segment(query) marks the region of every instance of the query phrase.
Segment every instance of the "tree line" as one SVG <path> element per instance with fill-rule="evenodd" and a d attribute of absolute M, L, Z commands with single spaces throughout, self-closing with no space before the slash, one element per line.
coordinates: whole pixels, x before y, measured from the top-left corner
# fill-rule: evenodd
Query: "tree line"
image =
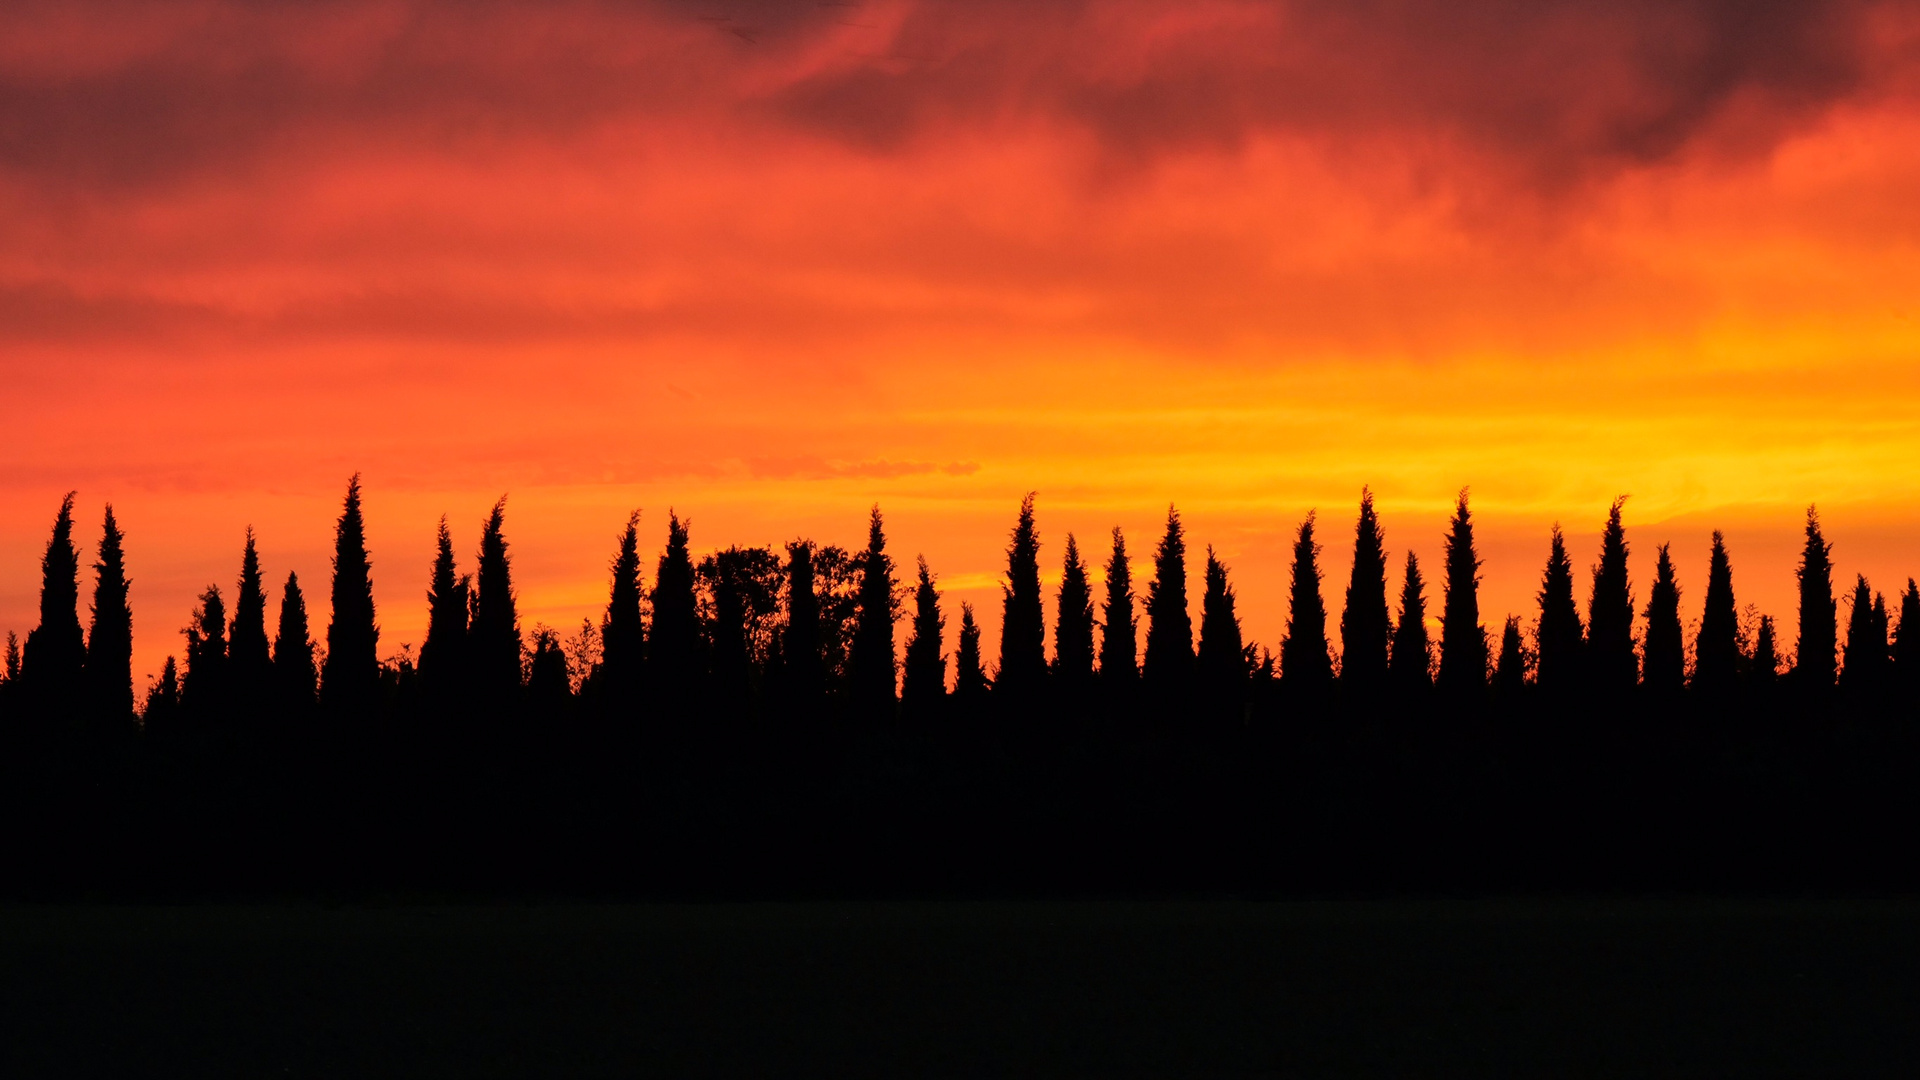
<path fill-rule="evenodd" d="M 169 728 L 267 714 L 364 716 L 376 712 L 496 714 L 514 708 L 558 710 L 630 722 L 708 704 L 732 711 L 827 709 L 866 716 L 930 714 L 948 708 L 1146 694 L 1215 706 L 1342 696 L 1350 701 L 1533 702 L 1542 707 L 1595 694 L 1707 699 L 1775 687 L 1909 701 L 1920 682 L 1920 590 L 1909 578 L 1893 613 L 1885 597 L 1857 576 L 1842 639 L 1830 546 L 1811 507 L 1798 567 L 1799 613 L 1790 657 L 1771 617 L 1737 605 L 1731 558 L 1719 531 L 1711 538 L 1703 612 L 1690 636 L 1680 621 L 1678 572 L 1669 545 L 1661 545 L 1644 608 L 1629 577 L 1623 498 L 1610 506 L 1581 612 L 1572 555 L 1557 524 L 1551 532 L 1531 632 L 1513 615 L 1493 634 L 1481 621 L 1473 512 L 1463 489 L 1445 533 L 1437 641 L 1429 639 L 1429 592 L 1418 557 L 1407 553 L 1396 604 L 1390 603 L 1385 535 L 1370 492 L 1362 491 L 1334 649 L 1313 513 L 1296 530 L 1285 632 L 1276 654 L 1244 639 L 1228 567 L 1207 548 L 1197 634 L 1189 612 L 1188 543 L 1179 513 L 1170 507 L 1145 589 L 1136 593 L 1125 536 L 1115 527 L 1099 589 L 1076 537 L 1067 535 L 1050 629 L 1045 613 L 1033 495 L 1022 500 L 1007 545 L 999 657 L 988 663 L 972 605 L 959 605 L 957 650 L 945 650 L 950 613 L 924 557 L 903 582 L 876 506 L 861 551 L 797 540 L 780 548 L 731 546 L 695 559 L 687 520 L 670 513 L 665 546 L 646 581 L 637 510 L 617 540 L 606 609 L 567 640 L 543 625 L 524 635 L 516 605 L 504 496 L 485 520 L 473 568 L 463 570 L 443 516 L 426 597 L 429 624 L 421 647 L 382 660 L 358 476 L 350 480 L 336 528 L 328 626 L 315 641 L 299 576 L 287 574 L 269 632 L 270 593 L 249 528 L 232 595 L 210 584 L 189 616 L 182 661 L 171 655 L 136 710 L 124 534 L 108 505 L 96 547 L 89 625 L 82 627 L 73 494 L 61 502 L 43 558 L 39 622 L 22 644 L 9 633 L 0 707 L 52 724 L 164 734 Z"/>

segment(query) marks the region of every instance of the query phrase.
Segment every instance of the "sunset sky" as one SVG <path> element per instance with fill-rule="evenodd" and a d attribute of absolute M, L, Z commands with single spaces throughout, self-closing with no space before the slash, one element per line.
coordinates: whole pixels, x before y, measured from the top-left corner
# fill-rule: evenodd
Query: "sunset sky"
<path fill-rule="evenodd" d="M 1694 2 L 893 3 L 88 3 L 15 0 L 0 14 L 0 630 L 33 627 L 40 554 L 61 495 L 77 488 L 87 562 L 109 500 L 127 529 L 140 687 L 179 640 L 196 592 L 235 581 L 244 528 L 256 527 L 270 580 L 300 571 L 322 636 L 332 525 L 348 475 L 364 474 L 383 655 L 421 639 L 434 525 L 448 513 L 469 569 L 485 511 L 504 491 L 524 627 L 598 618 L 617 529 L 640 507 L 651 575 L 670 507 L 692 518 L 695 548 L 812 538 L 857 547 L 876 501 L 902 564 L 924 552 L 953 605 L 971 599 L 996 638 L 1003 550 L 1022 493 L 1033 489 L 1051 578 L 1069 530 L 1100 558 L 1112 525 L 1126 527 L 1141 582 L 1168 503 L 1231 565 L 1248 634 L 1278 645 L 1293 528 L 1318 508 L 1330 606 L 1338 613 L 1360 486 L 1377 492 L 1395 570 L 1410 547 L 1437 572 L 1443 521 L 1457 489 L 1470 484 L 1483 536 L 1485 621 L 1532 613 L 1551 522 L 1565 523 L 1585 586 L 1609 500 L 1625 493 L 1636 597 L 1644 605 L 1657 544 L 1674 543 L 1687 618 L 1699 610 L 1709 531 L 1727 531 L 1739 599 L 1790 621 L 1792 568 L 1805 506 L 1819 503 L 1845 585 L 1858 571 L 1892 594 L 1920 561 L 1920 5 Z"/>

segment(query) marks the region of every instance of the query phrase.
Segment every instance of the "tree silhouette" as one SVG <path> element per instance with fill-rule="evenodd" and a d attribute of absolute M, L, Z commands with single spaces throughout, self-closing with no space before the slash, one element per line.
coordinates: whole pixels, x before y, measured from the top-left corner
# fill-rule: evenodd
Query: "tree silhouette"
<path fill-rule="evenodd" d="M 1593 686 L 1600 691 L 1623 693 L 1632 689 L 1637 681 L 1639 664 L 1635 654 L 1633 636 L 1634 603 L 1628 571 L 1629 550 L 1622 522 L 1622 510 L 1626 496 L 1614 499 L 1603 534 L 1600 561 L 1593 567 L 1588 622 L 1588 665 Z"/>
<path fill-rule="evenodd" d="M 1837 631 L 1837 610 L 1832 585 L 1831 545 L 1822 535 L 1816 508 L 1810 506 L 1806 515 L 1805 544 L 1796 573 L 1799 589 L 1799 632 L 1794 670 L 1795 681 L 1805 690 L 1819 691 L 1833 686 L 1836 665 Z"/>
<path fill-rule="evenodd" d="M 1035 495 L 1030 491 L 1023 499 L 1007 552 L 1007 579 L 1003 586 L 1003 618 L 996 689 L 1006 699 L 1029 699 L 1043 684 L 1046 672 L 1044 644 L 1045 630 L 1038 562 L 1039 545 L 1033 511 Z"/>
<path fill-rule="evenodd" d="M 1196 661 L 1196 673 L 1201 687 L 1218 701 L 1235 701 L 1244 693 L 1247 674 L 1241 625 L 1235 610 L 1235 596 L 1228 579 L 1228 571 L 1209 545 L 1205 570 L 1201 633 Z"/>
<path fill-rule="evenodd" d="M 1722 533 L 1717 530 L 1713 533 L 1708 579 L 1701 622 L 1696 642 L 1693 684 L 1696 689 L 1709 694 L 1724 694 L 1736 684 L 1740 665 L 1739 626 L 1729 558 Z"/>
<path fill-rule="evenodd" d="M 187 669 L 181 690 L 182 706 L 203 720 L 215 717 L 224 710 L 229 694 L 225 605 L 217 585 L 211 585 L 201 595 L 184 632 L 186 639 Z"/>
<path fill-rule="evenodd" d="M 907 644 L 901 701 L 905 707 L 923 712 L 945 697 L 946 659 L 943 645 L 945 620 L 940 608 L 940 597 L 924 556 L 917 560 L 918 575 L 911 635 Z"/>
<path fill-rule="evenodd" d="M 564 708 L 571 699 L 571 683 L 567 660 L 557 632 L 544 625 L 536 625 L 531 636 L 531 645 L 526 664 L 526 689 L 529 702 L 549 712 L 557 708 Z"/>
<path fill-rule="evenodd" d="M 1774 623 L 1770 616 L 1761 616 L 1756 636 L 1753 655 L 1749 663 L 1749 676 L 1756 686 L 1764 688 L 1770 686 L 1775 682 L 1779 667 L 1779 661 Z"/>
<path fill-rule="evenodd" d="M 983 669 L 980 642 L 980 631 L 970 604 L 963 601 L 961 606 L 962 616 L 956 659 L 956 672 L 955 701 L 974 708 L 983 703 L 992 685 Z"/>
<path fill-rule="evenodd" d="M 1526 664 L 1518 616 L 1509 615 L 1505 621 L 1493 679 L 1494 690 L 1501 699 L 1509 702 L 1515 700 L 1524 690 L 1526 674 Z"/>
<path fill-rule="evenodd" d="M 349 481 L 342 514 L 337 525 L 331 594 L 332 612 L 327 632 L 327 647 L 320 685 L 320 703 L 331 711 L 344 712 L 367 709 L 375 703 L 379 685 L 378 630 L 372 591 L 370 559 L 366 546 L 361 500 L 360 476 L 357 472 Z"/>
<path fill-rule="evenodd" d="M 1430 686 L 1431 646 L 1425 622 L 1426 612 L 1424 585 L 1416 555 L 1409 550 L 1406 558 L 1399 616 L 1392 642 L 1389 672 L 1389 681 L 1403 692 L 1417 692 Z"/>
<path fill-rule="evenodd" d="M 638 700 L 643 678 L 645 655 L 645 630 L 642 612 L 643 589 L 638 534 L 640 510 L 633 510 L 619 539 L 618 550 L 611 567 L 611 582 L 608 606 L 601 625 L 603 691 L 614 709 L 624 714 L 631 712 Z"/>
<path fill-rule="evenodd" d="M 107 504 L 99 547 L 91 620 L 83 668 L 87 702 L 95 717 L 108 725 L 123 726 L 135 715 L 131 664 L 132 650 L 132 617 L 129 604 L 129 585 L 124 566 L 123 534 L 118 525 L 111 505 Z"/>
<path fill-rule="evenodd" d="M 458 575 L 453 542 L 445 514 L 439 520 L 436 536 L 436 553 L 428 590 L 429 619 L 425 638 L 419 653 L 418 672 L 425 692 L 442 704 L 465 690 L 465 655 L 470 604 L 470 581 Z"/>
<path fill-rule="evenodd" d="M 272 688 L 272 663 L 265 622 L 266 600 L 253 528 L 248 526 L 229 639 L 229 676 L 235 700 L 250 708 L 257 708 L 266 704 Z"/>
<path fill-rule="evenodd" d="M 891 709 L 895 700 L 897 674 L 894 627 L 898 612 L 892 561 L 885 553 L 885 537 L 880 509 L 876 505 L 871 508 L 868 545 L 860 557 L 859 613 L 854 635 L 850 660 L 855 700 L 865 708 L 884 711 Z"/>
<path fill-rule="evenodd" d="M 1069 533 L 1066 540 L 1062 578 L 1058 594 L 1053 672 L 1063 692 L 1071 696 L 1083 693 L 1093 677 L 1094 665 L 1094 626 L 1093 600 L 1086 565 L 1073 534 Z"/>
<path fill-rule="evenodd" d="M 1876 611 L 1876 600 L 1864 575 L 1857 575 L 1856 586 L 1851 598 L 1851 609 L 1844 655 L 1844 665 L 1839 680 L 1841 685 L 1856 694 L 1877 692 L 1884 684 L 1884 677 L 1889 655 L 1884 598 L 1879 598 Z"/>
<path fill-rule="evenodd" d="M 1148 630 L 1143 665 L 1143 678 L 1150 687 L 1163 693 L 1184 690 L 1191 677 L 1194 661 L 1192 626 L 1187 606 L 1184 534 L 1178 512 L 1169 505 L 1166 531 L 1155 554 L 1155 579 L 1150 583 L 1147 601 Z"/>
<path fill-rule="evenodd" d="M 141 717 L 142 729 L 149 734 L 167 732 L 175 726 L 180 711 L 181 691 L 176 658 L 170 654 L 165 660 L 160 676 L 149 686 Z"/>
<path fill-rule="evenodd" d="M 42 561 L 42 580 L 38 626 L 28 634 L 23 651 L 20 687 L 34 708 L 64 711 L 72 706 L 81 690 L 86 648 L 78 614 L 79 586 L 79 555 L 72 538 L 72 510 L 76 493 L 68 492 L 60 506 Z"/>
<path fill-rule="evenodd" d="M 1342 645 L 1341 682 L 1347 689 L 1362 693 L 1378 690 L 1385 685 L 1392 625 L 1387 605 L 1384 537 L 1376 515 L 1371 491 L 1363 486 L 1351 571 L 1340 622 Z"/>
<path fill-rule="evenodd" d="M 510 555 L 503 531 L 506 496 L 502 496 L 491 510 L 483 530 L 477 562 L 476 594 L 469 640 L 471 668 L 468 676 L 479 700 L 495 707 L 513 701 L 522 684 L 521 656 L 523 647 L 517 611 L 517 600 L 511 579 Z"/>
<path fill-rule="evenodd" d="M 1324 690 L 1332 678 L 1330 655 L 1326 634 L 1326 613 L 1320 590 L 1321 574 L 1317 564 L 1318 546 L 1314 539 L 1315 514 L 1311 511 L 1298 527 L 1293 548 L 1289 612 L 1286 633 L 1281 645 L 1280 672 L 1283 685 L 1295 693 L 1316 694 Z"/>
<path fill-rule="evenodd" d="M 810 541 L 795 541 L 788 544 L 787 607 L 788 617 L 783 640 L 783 654 L 786 667 L 789 693 L 805 708 L 816 703 L 824 691 L 825 679 L 821 631 L 821 604 L 816 588 L 813 564 L 814 547 Z"/>
<path fill-rule="evenodd" d="M 1910 577 L 1901 599 L 1899 620 L 1893 631 L 1891 648 L 1894 677 L 1902 688 L 1904 702 L 1910 710 L 1916 703 L 1916 690 L 1920 690 L 1920 586 Z"/>
<path fill-rule="evenodd" d="M 1112 550 L 1106 566 L 1105 599 L 1102 612 L 1102 637 L 1100 653 L 1100 674 L 1103 683 L 1111 688 L 1130 687 L 1138 678 L 1137 653 L 1137 625 L 1134 613 L 1134 596 L 1131 586 L 1130 566 L 1122 531 L 1117 525 L 1112 532 Z"/>
<path fill-rule="evenodd" d="M 705 635 L 715 695 L 727 708 L 738 709 L 745 705 L 753 664 L 744 563 L 747 553 L 742 549 L 732 547 L 705 557 L 696 569 L 697 580 L 704 585 L 707 598 Z"/>
<path fill-rule="evenodd" d="M 1574 598 L 1573 570 L 1561 527 L 1557 522 L 1552 527 L 1549 556 L 1543 573 L 1541 590 L 1537 595 L 1540 611 L 1537 633 L 1536 683 L 1543 691 L 1560 696 L 1573 692 L 1581 683 L 1582 654 L 1585 647 L 1585 632 Z"/>
<path fill-rule="evenodd" d="M 694 568 L 689 551 L 689 522 L 683 522 L 670 509 L 668 542 L 656 568 L 649 660 L 652 686 L 669 702 L 683 697 L 697 685 L 702 670 L 699 652 L 699 624 L 695 593 Z"/>
<path fill-rule="evenodd" d="M 1479 622 L 1477 591 L 1480 563 L 1475 550 L 1467 490 L 1461 489 L 1446 540 L 1446 577 L 1443 609 L 1440 667 L 1436 686 L 1457 696 L 1484 690 L 1488 669 L 1487 640 L 1485 631 Z"/>
<path fill-rule="evenodd" d="M 1680 692 L 1685 682 L 1683 633 L 1679 612 L 1680 592 L 1667 544 L 1658 547 L 1656 577 L 1645 613 L 1647 624 L 1644 646 L 1644 686 L 1655 694 L 1673 695 Z"/>
<path fill-rule="evenodd" d="M 281 699 L 296 713 L 314 705 L 318 678 L 305 601 L 295 573 L 290 572 L 284 587 L 273 648 L 274 681 Z"/>

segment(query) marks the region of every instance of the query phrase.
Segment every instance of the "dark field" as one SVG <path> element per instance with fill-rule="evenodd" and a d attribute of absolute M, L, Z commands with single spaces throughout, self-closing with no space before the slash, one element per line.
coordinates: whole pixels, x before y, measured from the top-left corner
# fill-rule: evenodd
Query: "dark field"
<path fill-rule="evenodd" d="M 831 1072 L 836 1074 L 1479 1075 L 1913 1075 L 1920 1066 L 1920 902 L 1905 900 L 1501 900 L 1320 902 L 985 903 L 661 905 L 17 907 L 0 908 L 0 1071 L 8 1075 L 595 1075 Z"/>

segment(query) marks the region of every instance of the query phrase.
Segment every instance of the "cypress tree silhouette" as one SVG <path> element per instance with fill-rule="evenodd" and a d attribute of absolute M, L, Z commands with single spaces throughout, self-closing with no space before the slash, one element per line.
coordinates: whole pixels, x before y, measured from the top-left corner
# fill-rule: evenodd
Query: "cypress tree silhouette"
<path fill-rule="evenodd" d="M 1376 515 L 1371 491 L 1363 486 L 1351 571 L 1340 622 L 1342 645 L 1341 684 L 1350 690 L 1364 694 L 1384 688 L 1387 674 L 1388 651 L 1392 628 L 1387 602 L 1384 537 Z"/>
<path fill-rule="evenodd" d="M 1779 667 L 1779 661 L 1774 623 L 1770 616 L 1762 616 L 1756 634 L 1754 652 L 1749 664 L 1749 678 L 1756 686 L 1764 688 L 1772 685 L 1776 680 Z"/>
<path fill-rule="evenodd" d="M 1070 698 L 1084 693 L 1092 679 L 1094 670 L 1094 623 L 1093 602 L 1087 569 L 1073 534 L 1069 533 L 1066 540 L 1062 578 L 1058 594 L 1053 672 L 1060 687 Z"/>
<path fill-rule="evenodd" d="M 1892 634 L 1892 648 L 1893 677 L 1902 689 L 1904 706 L 1910 710 L 1917 704 L 1915 691 L 1920 688 L 1920 588 L 1913 578 L 1909 578 L 1901 600 L 1899 620 Z"/>
<path fill-rule="evenodd" d="M 1247 676 L 1242 629 L 1235 610 L 1235 596 L 1228 579 L 1228 571 L 1209 545 L 1205 569 L 1201 632 L 1196 664 L 1196 674 L 1203 690 L 1219 702 L 1237 701 L 1244 693 Z"/>
<path fill-rule="evenodd" d="M 704 558 L 697 570 L 698 576 L 708 587 L 710 621 L 705 628 L 715 695 L 728 707 L 736 709 L 744 705 L 748 694 L 752 663 L 742 562 L 745 553 L 736 546 Z"/>
<path fill-rule="evenodd" d="M 1121 529 L 1116 526 L 1112 532 L 1112 550 L 1105 568 L 1106 578 L 1100 657 L 1100 675 L 1104 684 L 1111 688 L 1130 687 L 1137 679 L 1137 625 L 1134 613 L 1134 595 L 1131 588 L 1130 566 Z"/>
<path fill-rule="evenodd" d="M 1511 702 L 1523 692 L 1526 678 L 1524 654 L 1519 619 L 1510 615 L 1505 620 L 1493 681 L 1495 692 L 1504 700 Z"/>
<path fill-rule="evenodd" d="M 199 598 L 189 625 L 184 631 L 187 641 L 187 668 L 182 687 L 182 705 L 203 721 L 216 716 L 226 707 L 230 687 L 228 679 L 225 604 L 217 585 L 210 585 Z"/>
<path fill-rule="evenodd" d="M 1149 585 L 1147 604 L 1148 629 L 1142 675 L 1149 687 L 1162 693 L 1183 691 L 1191 678 L 1194 661 L 1192 626 L 1187 606 L 1184 533 L 1177 511 L 1170 504 L 1166 531 L 1155 554 L 1155 578 Z"/>
<path fill-rule="evenodd" d="M 656 567 L 649 663 L 652 687 L 668 702 L 682 701 L 698 684 L 703 670 L 699 648 L 699 625 L 694 585 L 694 569 L 689 550 L 690 522 L 682 522 L 670 508 L 668 543 Z"/>
<path fill-rule="evenodd" d="M 783 653 L 789 692 L 804 709 L 816 704 L 824 692 L 825 676 L 821 628 L 821 603 L 818 595 L 813 564 L 814 547 L 810 541 L 794 541 L 787 544 L 788 568 L 786 595 L 788 616 L 783 639 Z"/>
<path fill-rule="evenodd" d="M 1042 686 L 1046 673 L 1044 617 L 1038 563 L 1038 541 L 1033 512 L 1035 493 L 1024 496 L 1008 550 L 1007 582 L 1003 585 L 1003 615 L 997 688 L 1001 696 L 1010 699 L 1031 697 Z"/>
<path fill-rule="evenodd" d="M 1314 539 L 1315 514 L 1311 510 L 1298 528 L 1293 552 L 1288 623 L 1281 647 L 1280 673 L 1283 686 L 1293 693 L 1316 694 L 1322 692 L 1332 680 L 1330 653 L 1326 635 L 1326 613 L 1320 590 L 1321 574 L 1317 565 L 1318 546 Z"/>
<path fill-rule="evenodd" d="M 1394 634 L 1390 656 L 1389 681 L 1403 692 L 1416 693 L 1430 687 L 1431 645 L 1425 623 L 1426 607 L 1424 584 L 1416 555 L 1409 550 L 1406 558 L 1399 618 Z"/>
<path fill-rule="evenodd" d="M 527 661 L 526 685 L 528 701 L 544 715 L 551 715 L 554 710 L 563 709 L 572 699 L 572 691 L 567 659 L 557 632 L 542 624 L 535 627 L 531 636 L 532 645 Z"/>
<path fill-rule="evenodd" d="M 229 639 L 229 676 L 235 700 L 249 707 L 258 707 L 266 702 L 272 687 L 272 664 L 265 622 L 266 601 L 253 528 L 248 526 Z"/>
<path fill-rule="evenodd" d="M 1857 575 L 1856 587 L 1851 598 L 1851 608 L 1840 684 L 1853 693 L 1871 693 L 1881 689 L 1889 654 L 1885 621 L 1885 600 L 1880 597 L 1877 610 L 1874 596 L 1864 575 Z"/>
<path fill-rule="evenodd" d="M 1799 588 L 1799 633 L 1793 677 L 1803 690 L 1820 691 L 1833 686 L 1836 666 L 1837 630 L 1837 610 L 1832 588 L 1831 546 L 1822 535 L 1816 508 L 1810 506 L 1807 512 L 1803 553 L 1796 572 Z"/>
<path fill-rule="evenodd" d="M 1717 530 L 1713 532 L 1708 581 L 1700 626 L 1696 642 L 1693 686 L 1705 694 L 1724 694 L 1736 684 L 1740 665 L 1739 625 L 1729 557 L 1725 547 L 1723 534 Z"/>
<path fill-rule="evenodd" d="M 868 545 L 860 557 L 859 609 L 850 656 L 853 694 L 859 706 L 872 710 L 890 710 L 895 700 L 897 674 L 894 629 L 897 613 L 892 560 L 886 555 L 882 516 L 876 504 L 871 508 Z"/>
<path fill-rule="evenodd" d="M 1593 687 L 1602 692 L 1627 692 L 1637 683 L 1639 664 L 1634 650 L 1633 633 L 1634 603 L 1628 571 L 1629 550 L 1622 522 L 1622 510 L 1626 496 L 1620 496 L 1613 502 L 1603 534 L 1600 561 L 1593 567 L 1588 622 L 1588 668 Z"/>
<path fill-rule="evenodd" d="M 1873 611 L 1874 640 L 1878 641 L 1880 648 L 1872 662 L 1872 677 L 1869 687 L 1876 692 L 1883 691 L 1891 681 L 1890 617 L 1884 596 L 1876 591 L 1874 596 Z"/>
<path fill-rule="evenodd" d="M 20 644 L 18 637 L 14 632 L 8 631 L 6 644 L 4 680 L 0 685 L 4 687 L 7 698 L 11 699 L 19 683 L 22 663 Z"/>
<path fill-rule="evenodd" d="M 124 566 L 123 534 L 118 525 L 111 505 L 107 504 L 99 547 L 91 621 L 83 669 L 89 708 L 102 723 L 122 727 L 135 716 L 131 665 L 132 647 L 132 617 L 129 604 L 129 585 Z"/>
<path fill-rule="evenodd" d="M 315 705 L 318 676 L 304 598 L 295 573 L 290 572 L 284 587 L 273 648 L 274 680 L 280 699 L 297 714 Z"/>
<path fill-rule="evenodd" d="M 1656 577 L 1645 613 L 1646 625 L 1643 685 L 1652 693 L 1665 695 L 1679 694 L 1685 683 L 1683 632 L 1679 612 L 1680 592 L 1667 544 L 1658 547 Z"/>
<path fill-rule="evenodd" d="M 608 607 L 602 622 L 602 663 L 603 693 L 616 711 L 630 712 L 637 704 L 644 675 L 645 633 L 642 612 L 643 587 L 638 542 L 639 510 L 633 510 L 621 535 L 617 553 L 611 567 L 611 582 Z"/>
<path fill-rule="evenodd" d="M 141 716 L 142 729 L 149 733 L 169 731 L 176 723 L 180 709 L 181 691 L 176 658 L 170 654 L 165 660 L 161 674 L 149 688 Z"/>
<path fill-rule="evenodd" d="M 969 603 L 963 602 L 961 606 L 962 617 L 956 659 L 956 683 L 954 693 L 955 701 L 967 707 L 977 706 L 982 703 L 991 688 L 991 682 L 983 670 L 979 628 Z"/>
<path fill-rule="evenodd" d="M 453 542 L 447 519 L 443 513 L 437 527 L 435 560 L 432 568 L 428 596 L 429 622 L 419 656 L 418 673 L 424 690 L 437 704 L 444 704 L 463 690 L 465 677 L 464 664 L 470 602 L 467 579 L 458 576 Z"/>
<path fill-rule="evenodd" d="M 917 560 L 918 576 L 911 636 L 907 644 L 902 696 L 904 707 L 924 712 L 945 697 L 946 657 L 942 648 L 945 620 L 940 608 L 940 597 L 924 556 Z"/>
<path fill-rule="evenodd" d="M 1480 562 L 1475 551 L 1467 489 L 1461 489 L 1446 540 L 1446 576 L 1442 621 L 1441 656 L 1437 687 L 1457 695 L 1476 693 L 1485 688 L 1488 670 L 1487 636 L 1479 621 L 1477 596 Z"/>
<path fill-rule="evenodd" d="M 1537 596 L 1540 612 L 1536 636 L 1537 640 L 1536 683 L 1543 691 L 1557 696 L 1572 693 L 1580 686 L 1585 631 L 1574 598 L 1573 572 L 1560 525 L 1556 522 L 1552 528 L 1549 556 L 1543 574 L 1541 590 Z"/>
<path fill-rule="evenodd" d="M 332 611 L 327 633 L 327 647 L 320 685 L 320 703 L 331 711 L 348 712 L 370 708 L 376 701 L 379 687 L 378 634 L 361 500 L 360 476 L 357 472 L 349 481 L 342 514 L 337 525 L 331 594 Z"/>
<path fill-rule="evenodd" d="M 514 701 L 522 684 L 521 658 L 523 646 L 517 612 L 517 601 L 511 581 L 510 557 L 503 531 L 505 495 L 493 506 L 483 530 L 477 562 L 476 599 L 469 640 L 471 665 L 468 677 L 480 700 L 496 707 Z"/>
<path fill-rule="evenodd" d="M 80 702 L 86 650 L 78 613 L 79 587 L 79 555 L 72 539 L 72 508 L 77 493 L 69 492 L 60 506 L 42 562 L 42 581 L 38 626 L 28 634 L 23 651 L 20 687 L 30 706 L 52 714 L 72 712 Z"/>

